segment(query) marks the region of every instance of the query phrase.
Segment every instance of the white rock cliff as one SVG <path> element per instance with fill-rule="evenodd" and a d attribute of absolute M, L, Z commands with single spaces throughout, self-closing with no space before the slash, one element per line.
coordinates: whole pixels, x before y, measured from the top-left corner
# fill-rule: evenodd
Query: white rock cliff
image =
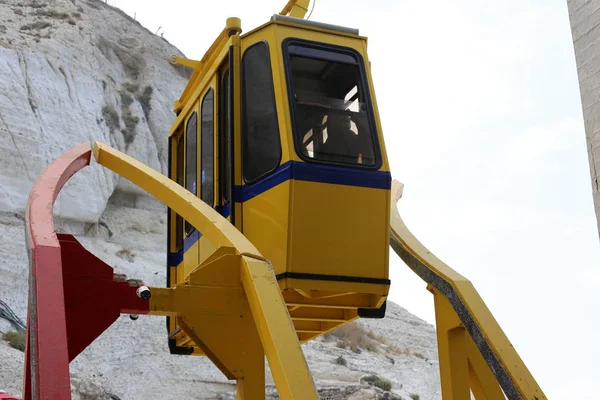
<path fill-rule="evenodd" d="M 99 140 L 127 153 L 155 169 L 166 172 L 168 130 L 174 118 L 171 105 L 179 96 L 187 80 L 186 71 L 168 64 L 167 56 L 181 53 L 167 42 L 148 31 L 128 16 L 98 0 L 74 0 L 32 1 L 0 0 L 0 298 L 21 318 L 26 317 L 28 260 L 25 248 L 23 216 L 28 194 L 38 176 L 55 157 L 77 144 Z M 169 355 L 163 318 L 143 317 L 134 322 L 123 316 L 71 364 L 73 395 L 75 399 L 205 399 L 232 398 L 235 387 L 205 358 Z M 82 244 L 121 273 L 140 278 L 152 285 L 164 285 L 166 209 L 137 188 L 97 165 L 92 165 L 72 178 L 60 195 L 54 210 L 59 230 L 76 234 Z M 396 398 L 408 399 L 417 395 L 423 400 L 440 398 L 438 367 L 434 328 L 391 303 L 385 320 L 363 320 L 357 329 L 370 336 L 371 348 L 343 348 L 336 337 L 319 339 L 302 346 L 323 399 L 372 399 L 385 398 L 381 390 L 360 384 L 360 378 L 369 372 L 390 379 Z M 23 354 L 0 339 L 0 389 L 17 396 L 21 395 Z M 118 256 L 121 249 L 128 249 L 132 254 L 128 260 Z M 11 329 L 7 322 L 0 318 L 0 333 Z M 269 394 L 275 396 L 271 380 Z"/>

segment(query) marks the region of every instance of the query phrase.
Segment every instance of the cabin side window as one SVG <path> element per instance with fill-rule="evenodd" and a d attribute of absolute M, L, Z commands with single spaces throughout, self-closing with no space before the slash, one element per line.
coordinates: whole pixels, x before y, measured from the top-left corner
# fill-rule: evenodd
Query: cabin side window
<path fill-rule="evenodd" d="M 243 155 L 243 175 L 246 182 L 251 182 L 255 181 L 276 169 L 281 159 L 281 149 L 274 94 L 273 81 L 268 44 L 264 42 L 259 42 L 246 49 L 242 61 L 243 115 L 242 133 Z"/>
<path fill-rule="evenodd" d="M 214 111 L 214 92 L 212 87 L 203 98 L 201 108 L 201 189 L 201 199 L 212 207 L 214 200 Z"/>
<path fill-rule="evenodd" d="M 220 107 L 220 135 L 221 139 L 219 144 L 220 158 L 219 174 L 220 178 L 220 196 L 222 205 L 228 204 L 231 197 L 231 145 L 230 116 L 231 112 L 230 107 L 230 80 L 229 69 L 226 69 L 221 78 L 219 95 Z"/>
<path fill-rule="evenodd" d="M 197 115 L 195 111 L 189 118 L 186 127 L 186 164 L 185 185 L 186 189 L 195 195 L 197 195 Z M 193 225 L 186 221 L 185 231 L 187 236 L 194 231 Z"/>
<path fill-rule="evenodd" d="M 314 44 L 297 41 L 286 41 L 284 45 L 290 102 L 292 111 L 296 148 L 301 158 L 310 161 L 370 167 L 378 167 L 379 160 L 376 134 L 372 117 L 372 108 L 367 91 L 365 75 L 361 56 L 354 50 L 335 46 Z"/>
<path fill-rule="evenodd" d="M 184 186 L 184 138 L 183 133 L 177 138 L 176 153 L 176 181 L 179 185 Z M 183 250 L 183 218 L 178 214 L 176 214 L 175 227 L 175 248 L 177 252 Z"/>

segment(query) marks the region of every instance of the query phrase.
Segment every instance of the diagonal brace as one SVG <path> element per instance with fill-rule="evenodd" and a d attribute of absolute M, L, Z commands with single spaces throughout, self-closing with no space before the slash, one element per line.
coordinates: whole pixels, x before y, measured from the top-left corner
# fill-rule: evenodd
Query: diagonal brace
<path fill-rule="evenodd" d="M 254 258 L 254 256 L 244 255 L 241 270 L 241 279 L 259 335 L 273 375 L 279 395 L 283 399 L 318 399 L 316 390 L 291 320 L 272 268 L 266 260 Z"/>

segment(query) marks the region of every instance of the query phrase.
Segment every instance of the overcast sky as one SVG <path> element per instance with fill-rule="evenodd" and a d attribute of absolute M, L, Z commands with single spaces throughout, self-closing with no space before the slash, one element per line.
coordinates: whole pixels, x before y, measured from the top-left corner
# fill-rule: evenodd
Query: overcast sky
<path fill-rule="evenodd" d="M 598 234 L 593 210 L 589 170 L 573 49 L 566 0 L 456 0 L 402 1 L 318 0 L 310 19 L 358 28 L 368 38 L 374 83 L 393 177 L 406 184 L 400 212 L 410 229 L 430 250 L 463 275 L 471 279 L 549 399 L 597 399 L 600 392 L 600 347 L 597 341 L 600 279 Z M 223 27 L 228 16 L 239 16 L 245 32 L 263 23 L 282 8 L 286 0 L 208 2 L 190 1 L 109 0 L 154 32 L 160 28 L 166 38 L 189 57 L 199 59 Z M 434 323 L 433 300 L 422 281 L 392 253 L 390 299 L 429 322 Z"/>

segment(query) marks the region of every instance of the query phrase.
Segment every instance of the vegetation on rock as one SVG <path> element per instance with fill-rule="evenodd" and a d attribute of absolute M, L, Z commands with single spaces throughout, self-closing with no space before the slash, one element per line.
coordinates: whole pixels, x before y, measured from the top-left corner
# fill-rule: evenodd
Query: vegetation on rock
<path fill-rule="evenodd" d="M 18 350 L 23 351 L 25 350 L 25 332 L 17 331 L 8 331 L 1 336 L 3 340 L 7 341 L 10 346 Z"/>
<path fill-rule="evenodd" d="M 387 391 L 391 390 L 392 386 L 392 383 L 388 380 L 384 378 L 382 378 L 376 375 L 372 374 L 361 378 L 361 382 L 368 383 L 368 384 L 379 388 L 383 390 Z"/>

